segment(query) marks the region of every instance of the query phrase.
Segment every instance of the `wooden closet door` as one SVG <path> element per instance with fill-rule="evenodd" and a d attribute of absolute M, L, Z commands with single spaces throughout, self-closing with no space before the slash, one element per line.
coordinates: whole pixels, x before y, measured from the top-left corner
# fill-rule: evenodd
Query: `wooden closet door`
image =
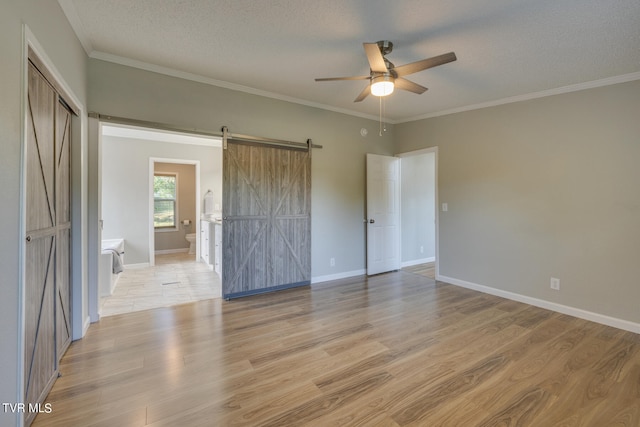
<path fill-rule="evenodd" d="M 55 143 L 56 153 L 55 162 L 56 178 L 56 226 L 57 230 L 56 239 L 57 248 L 56 255 L 56 303 L 55 312 L 57 361 L 61 358 L 71 341 L 70 306 L 70 272 L 71 230 L 70 199 L 70 149 L 71 113 L 62 102 L 58 102 L 56 120 L 56 139 Z"/>
<path fill-rule="evenodd" d="M 26 248 L 25 271 L 25 370 L 24 374 L 25 394 L 25 403 L 41 403 L 55 380 L 57 368 L 54 318 L 55 302 L 56 230 L 55 138 L 55 117 L 57 105 L 57 94 L 35 68 L 30 63 L 29 68 L 26 157 Z M 26 419 L 28 424 L 35 414 L 28 414 Z"/>
<path fill-rule="evenodd" d="M 223 231 L 222 280 L 223 295 L 226 299 L 290 287 L 309 284 L 311 273 L 311 164 L 309 151 L 278 148 L 270 146 L 246 144 L 230 141 L 223 153 Z"/>

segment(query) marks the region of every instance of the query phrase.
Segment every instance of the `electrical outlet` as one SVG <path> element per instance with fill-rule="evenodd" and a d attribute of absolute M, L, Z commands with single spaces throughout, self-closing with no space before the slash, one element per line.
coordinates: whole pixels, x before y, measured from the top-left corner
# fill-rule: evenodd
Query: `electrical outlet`
<path fill-rule="evenodd" d="M 442 211 L 444 212 L 448 211 L 448 204 L 446 203 L 442 203 Z"/>
<path fill-rule="evenodd" d="M 335 258 L 330 258 L 330 266 L 333 267 L 335 266 Z"/>
<path fill-rule="evenodd" d="M 420 253 L 424 253 L 424 247 L 422 246 L 420 246 Z"/>
<path fill-rule="evenodd" d="M 560 279 L 551 277 L 553 278 L 550 279 L 550 288 L 554 290 L 560 290 Z"/>

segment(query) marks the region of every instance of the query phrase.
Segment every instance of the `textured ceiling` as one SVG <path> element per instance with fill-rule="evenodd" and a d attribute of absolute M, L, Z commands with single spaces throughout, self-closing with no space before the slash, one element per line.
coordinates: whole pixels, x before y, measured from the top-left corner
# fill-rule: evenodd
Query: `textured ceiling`
<path fill-rule="evenodd" d="M 394 51 L 387 56 L 396 66 L 452 51 L 457 55 L 458 61 L 408 76 L 413 81 L 429 88 L 422 96 L 399 90 L 386 99 L 386 116 L 390 122 L 400 122 L 483 105 L 497 104 L 509 99 L 524 99 L 570 86 L 583 87 L 640 78 L 640 1 L 633 0 L 319 0 L 58 0 L 88 54 L 92 57 L 183 75 L 215 84 L 362 116 L 378 117 L 380 99 L 370 96 L 360 103 L 352 102 L 367 82 L 361 81 L 315 82 L 313 78 L 369 74 L 362 43 L 388 39 L 394 43 Z"/>

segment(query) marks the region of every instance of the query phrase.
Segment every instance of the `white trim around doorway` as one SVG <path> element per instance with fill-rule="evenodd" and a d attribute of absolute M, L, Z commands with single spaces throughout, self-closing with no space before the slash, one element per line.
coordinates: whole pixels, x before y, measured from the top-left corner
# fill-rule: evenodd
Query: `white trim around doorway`
<path fill-rule="evenodd" d="M 88 241 L 87 228 L 88 214 L 86 201 L 88 196 L 87 181 L 88 174 L 87 161 L 88 140 L 87 131 L 88 126 L 86 108 L 54 64 L 27 24 L 23 24 L 22 28 L 21 113 L 21 150 L 20 193 L 20 236 L 24 237 L 26 233 L 26 157 L 25 153 L 27 140 L 28 73 L 29 49 L 33 52 L 50 75 L 65 93 L 65 97 L 78 108 L 78 116 L 72 120 L 71 166 L 72 174 L 71 191 L 72 217 L 71 264 L 70 276 L 71 282 L 71 339 L 76 340 L 82 338 L 88 329 L 90 321 L 88 313 L 88 273 L 87 269 L 88 257 Z M 18 295 L 18 361 L 16 373 L 17 391 L 15 402 L 23 402 L 25 386 L 24 382 L 25 340 L 25 316 L 26 290 L 25 275 L 26 243 L 22 237 L 19 244 L 18 271 L 19 288 Z M 16 417 L 17 425 L 23 425 L 23 417 L 17 413 Z"/>
<path fill-rule="evenodd" d="M 198 216 L 201 211 L 200 175 L 200 161 L 196 160 L 177 159 L 153 157 L 149 157 L 149 162 L 149 213 L 148 217 L 149 237 L 149 266 L 155 266 L 155 230 L 153 221 L 154 205 L 153 189 L 154 179 L 155 163 L 169 163 L 195 165 L 195 174 L 196 182 L 195 189 L 196 195 L 195 199 L 196 203 L 196 212 Z M 194 218 L 196 238 L 196 260 L 200 260 L 200 217 Z"/>

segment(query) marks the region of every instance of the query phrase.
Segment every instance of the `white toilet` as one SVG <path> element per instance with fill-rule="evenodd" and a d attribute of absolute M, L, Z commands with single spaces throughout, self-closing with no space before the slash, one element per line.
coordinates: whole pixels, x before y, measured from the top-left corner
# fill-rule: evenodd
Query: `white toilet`
<path fill-rule="evenodd" d="M 186 239 L 190 244 L 189 250 L 188 254 L 195 254 L 196 252 L 196 233 L 188 233 L 190 234 L 186 234 Z"/>

